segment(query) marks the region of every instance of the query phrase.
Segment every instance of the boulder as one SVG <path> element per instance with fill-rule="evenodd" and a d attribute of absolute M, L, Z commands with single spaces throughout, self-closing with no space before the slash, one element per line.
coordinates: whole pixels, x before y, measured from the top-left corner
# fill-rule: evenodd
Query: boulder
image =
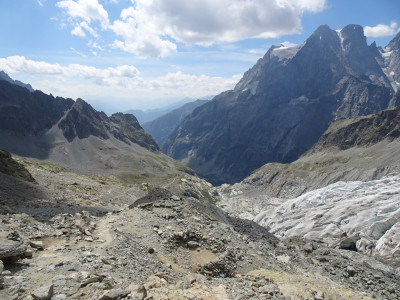
<path fill-rule="evenodd" d="M 33 291 L 34 292 L 30 295 L 36 300 L 50 300 L 53 296 L 53 285 L 45 285 L 47 286 L 42 286 Z"/>
<path fill-rule="evenodd" d="M 10 257 L 15 257 L 25 253 L 26 249 L 27 251 L 27 246 L 23 239 L 16 233 L 8 231 L 9 230 L 1 230 L 2 229 L 7 229 L 4 227 L 0 226 L 0 254 L 0 259 L 2 259 Z"/>

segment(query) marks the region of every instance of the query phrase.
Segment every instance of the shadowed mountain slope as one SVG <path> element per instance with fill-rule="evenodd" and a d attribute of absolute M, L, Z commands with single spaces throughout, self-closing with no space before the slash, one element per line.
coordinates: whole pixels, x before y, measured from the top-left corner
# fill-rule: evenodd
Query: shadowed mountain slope
<path fill-rule="evenodd" d="M 383 49 L 378 49 L 374 44 L 368 46 L 361 25 L 348 25 L 340 31 L 331 30 L 328 26 L 321 26 L 302 44 L 295 47 L 272 46 L 258 63 L 247 72 L 233 90 L 224 92 L 186 117 L 170 136 L 162 147 L 164 152 L 195 170 L 197 174 L 216 184 L 237 182 L 249 175 L 252 171 L 269 162 L 292 162 L 311 147 L 324 132 L 332 121 L 362 115 L 368 115 L 398 104 L 398 96 L 395 92 L 393 78 L 387 76 L 379 57 L 389 58 L 384 64 L 389 65 L 394 64 L 390 57 L 396 57 L 393 53 L 389 57 Z M 390 45 L 394 49 L 398 42 L 395 38 Z"/>
<path fill-rule="evenodd" d="M 192 102 L 184 104 L 184 105 L 152 121 L 144 123 L 143 127 L 146 131 L 150 133 L 158 145 L 162 145 L 165 140 L 173 131 L 185 117 L 191 113 L 194 109 L 208 102 L 208 100 L 197 100 Z"/>
<path fill-rule="evenodd" d="M 192 171 L 160 152 L 158 146 L 151 136 L 140 126 L 136 118 L 129 114 L 116 113 L 109 117 L 104 112 L 98 112 L 82 99 L 75 101 L 45 94 L 39 91 L 31 92 L 24 88 L 6 81 L 0 81 L 0 146 L 14 154 L 46 160 L 54 162 L 72 171 L 88 174 L 100 174 L 116 176 L 128 182 L 172 177 L 178 174 Z"/>

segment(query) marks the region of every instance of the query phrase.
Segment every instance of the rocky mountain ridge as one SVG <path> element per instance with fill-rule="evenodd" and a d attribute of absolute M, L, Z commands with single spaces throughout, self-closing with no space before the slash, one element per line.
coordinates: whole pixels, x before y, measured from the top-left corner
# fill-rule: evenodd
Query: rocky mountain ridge
<path fill-rule="evenodd" d="M 56 163 L 61 165 L 71 171 L 89 174 L 97 174 L 101 173 L 108 176 L 115 176 L 128 182 L 145 181 L 171 178 L 193 172 L 160 152 L 158 146 L 149 134 L 145 132 L 133 115 L 117 113 L 109 117 L 104 113 L 96 111 L 87 103 L 81 99 L 75 101 L 45 94 L 40 91 L 30 92 L 24 88 L 0 79 L 0 146 L 12 153 L 26 157 L 31 157 Z"/>
<path fill-rule="evenodd" d="M 334 120 L 369 114 L 398 105 L 398 95 L 393 88 L 393 78 L 386 75 L 377 56 L 386 58 L 386 65 L 395 65 L 395 54 L 390 54 L 372 44 L 368 47 L 362 28 L 357 25 L 348 25 L 339 32 L 332 30 L 327 26 L 321 26 L 301 45 L 294 47 L 271 47 L 262 59 L 245 74 L 234 90 L 222 93 L 187 117 L 170 136 L 162 147 L 163 151 L 195 170 L 197 174 L 216 184 L 237 182 L 249 175 L 254 170 L 268 162 L 290 162 L 295 160 L 312 146 Z M 390 44 L 394 50 L 397 44 L 398 36 Z"/>
<path fill-rule="evenodd" d="M 0 71 L 0 80 L 4 80 L 16 85 L 23 87 L 27 89 L 31 92 L 34 92 L 34 90 L 30 84 L 26 84 L 18 80 L 13 80 L 8 74 L 3 71 Z"/>
<path fill-rule="evenodd" d="M 66 139 L 71 143 L 75 137 L 82 139 L 87 138 L 90 136 L 95 136 L 103 139 L 107 139 L 111 136 L 128 144 L 135 143 L 151 151 L 159 151 L 159 148 L 152 138 L 139 124 L 135 116 L 128 114 L 117 113 L 109 117 L 104 113 L 96 111 L 87 103 L 81 99 L 77 99 L 77 100 L 65 116 L 60 121 L 58 125 Z"/>

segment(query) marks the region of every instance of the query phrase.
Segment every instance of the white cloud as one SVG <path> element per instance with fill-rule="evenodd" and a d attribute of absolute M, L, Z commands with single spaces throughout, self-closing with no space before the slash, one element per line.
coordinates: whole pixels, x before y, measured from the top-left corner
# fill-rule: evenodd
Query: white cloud
<path fill-rule="evenodd" d="M 99 4 L 98 0 L 64 0 L 57 2 L 57 6 L 65 10 L 70 17 L 74 19 L 81 19 L 85 21 L 89 24 L 93 21 L 99 21 L 103 29 L 107 29 L 109 25 L 109 20 L 107 11 L 104 9 L 103 5 Z"/>
<path fill-rule="evenodd" d="M 295 33 L 301 31 L 301 16 L 305 11 L 318 12 L 324 9 L 326 0 L 274 0 L 270 1 L 260 0 L 193 0 L 189 1 L 173 0 L 132 0 L 134 5 L 122 11 L 120 19 L 114 22 L 110 28 L 123 39 L 115 41 L 114 46 L 141 56 L 165 56 L 175 53 L 177 42 L 207 46 L 222 42 L 232 42 L 249 38 L 274 38 L 282 35 Z"/>
<path fill-rule="evenodd" d="M 57 6 L 65 10 L 73 23 L 72 34 L 83 37 L 90 33 L 93 37 L 97 36 L 92 24 L 95 20 L 100 22 L 103 30 L 112 30 L 117 36 L 112 46 L 134 54 L 139 57 L 164 57 L 177 53 L 177 43 L 192 44 L 204 46 L 209 46 L 216 43 L 232 42 L 250 38 L 275 38 L 283 35 L 296 33 L 301 31 L 301 18 L 303 13 L 307 11 L 317 13 L 325 8 L 326 0 L 218 0 L 192 0 L 188 1 L 176 0 L 131 0 L 132 5 L 121 11 L 120 18 L 110 24 L 108 13 L 98 0 L 62 0 L 57 2 Z M 109 0 L 104 3 L 116 3 L 116 0 Z"/>
<path fill-rule="evenodd" d="M 364 27 L 364 32 L 367 37 L 382 37 L 391 36 L 395 34 L 400 31 L 400 27 L 399 29 L 397 22 L 393 22 L 389 25 L 381 24 L 379 24 L 373 27 L 367 26 Z"/>
<path fill-rule="evenodd" d="M 77 36 L 82 37 L 86 37 L 86 33 L 84 32 L 82 26 L 81 28 L 80 24 L 76 24 L 74 28 L 71 32 L 71 34 Z"/>
<path fill-rule="evenodd" d="M 60 75 L 68 77 L 77 77 L 87 79 L 101 79 L 108 80 L 116 77 L 121 78 L 133 78 L 139 75 L 139 71 L 133 66 L 124 65 L 113 68 L 99 69 L 91 66 L 76 64 L 70 64 L 67 66 L 62 66 L 59 64 L 52 64 L 41 61 L 35 61 L 27 59 L 23 56 L 12 56 L 5 58 L 0 58 L 0 69 L 10 74 L 23 73 L 33 75 Z"/>
<path fill-rule="evenodd" d="M 145 20 L 146 16 L 137 11 L 132 7 L 125 9 L 121 12 L 121 19 L 114 22 L 114 24 L 110 27 L 118 36 L 122 37 L 122 41 L 117 39 L 112 46 L 122 49 L 127 52 L 133 53 L 139 57 L 165 57 L 170 55 L 176 53 L 177 46 L 169 40 L 164 40 L 160 37 L 161 33 L 155 26 L 155 24 L 150 20 Z"/>
<path fill-rule="evenodd" d="M 149 107 L 149 103 L 160 98 L 177 100 L 186 97 L 197 98 L 206 95 L 216 94 L 232 88 L 240 80 L 241 75 L 224 78 L 224 77 L 188 74 L 178 71 L 157 77 L 143 77 L 134 66 L 126 65 L 102 69 L 91 66 L 78 64 L 70 64 L 66 66 L 39 61 L 29 60 L 22 56 L 13 56 L 5 58 L 0 58 L 0 69 L 23 81 L 31 84 L 36 89 L 59 96 L 76 98 L 80 97 L 93 103 L 108 103 L 121 110 L 137 107 L 139 101 L 143 107 Z"/>

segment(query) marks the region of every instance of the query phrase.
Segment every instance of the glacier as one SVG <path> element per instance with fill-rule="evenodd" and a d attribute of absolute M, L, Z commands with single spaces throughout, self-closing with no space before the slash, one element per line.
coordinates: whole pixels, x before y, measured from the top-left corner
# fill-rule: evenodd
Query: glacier
<path fill-rule="evenodd" d="M 357 181 L 347 182 L 337 182 L 326 187 L 309 192 L 294 199 L 290 199 L 276 208 L 259 213 L 254 220 L 277 236 L 282 237 L 301 237 L 312 240 L 319 240 L 341 248 L 346 248 L 369 254 L 400 266 L 400 175 L 366 182 Z"/>

